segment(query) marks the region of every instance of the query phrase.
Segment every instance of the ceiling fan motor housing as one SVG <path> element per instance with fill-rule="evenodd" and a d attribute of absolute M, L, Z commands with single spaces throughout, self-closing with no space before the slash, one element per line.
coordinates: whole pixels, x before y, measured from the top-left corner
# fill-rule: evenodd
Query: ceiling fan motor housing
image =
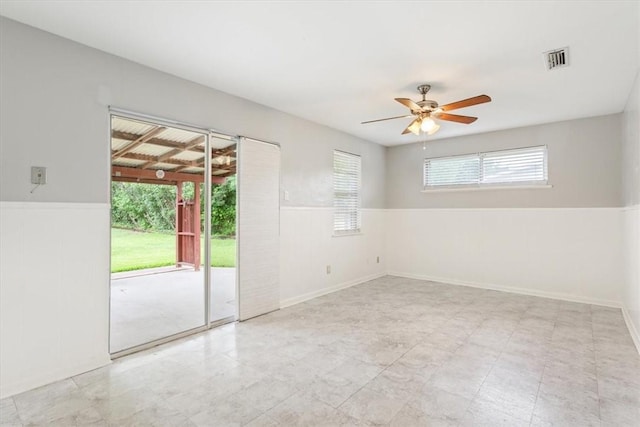
<path fill-rule="evenodd" d="M 432 111 L 438 108 L 438 104 L 436 101 L 432 100 L 422 100 L 415 103 L 417 104 L 424 110 L 430 110 Z"/>

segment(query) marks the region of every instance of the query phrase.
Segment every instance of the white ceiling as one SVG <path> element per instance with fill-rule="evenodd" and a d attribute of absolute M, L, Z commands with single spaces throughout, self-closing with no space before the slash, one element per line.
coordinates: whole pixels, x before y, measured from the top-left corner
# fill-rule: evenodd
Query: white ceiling
<path fill-rule="evenodd" d="M 320 1 L 307 2 L 119 1 L 0 1 L 0 14 L 73 40 L 131 60 L 388 146 L 412 142 L 425 138 L 399 134 L 411 119 L 402 119 L 361 126 L 361 121 L 405 114 L 406 109 L 392 99 L 399 96 L 420 99 L 415 87 L 425 82 L 433 85 L 429 98 L 444 104 L 484 93 L 494 101 L 455 112 L 480 118 L 470 126 L 445 121 L 433 139 L 620 112 L 624 107 L 639 65 L 638 1 L 540 1 L 500 2 L 484 1 L 342 2 Z M 550 71 L 545 70 L 542 52 L 569 45 L 571 67 Z"/>

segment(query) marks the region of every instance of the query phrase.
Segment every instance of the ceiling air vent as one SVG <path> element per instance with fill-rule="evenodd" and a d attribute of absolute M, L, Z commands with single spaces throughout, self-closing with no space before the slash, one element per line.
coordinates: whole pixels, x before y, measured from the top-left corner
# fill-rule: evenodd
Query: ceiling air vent
<path fill-rule="evenodd" d="M 567 47 L 553 50 L 544 53 L 545 62 L 547 70 L 551 70 L 568 66 L 569 64 L 569 48 Z"/>

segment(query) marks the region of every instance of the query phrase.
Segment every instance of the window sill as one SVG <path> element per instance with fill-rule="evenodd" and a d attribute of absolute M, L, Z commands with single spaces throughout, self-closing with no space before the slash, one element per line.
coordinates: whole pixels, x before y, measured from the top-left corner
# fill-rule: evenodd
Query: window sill
<path fill-rule="evenodd" d="M 356 236 L 364 234 L 360 231 L 354 231 L 352 232 L 334 233 L 333 232 L 332 237 L 339 237 Z"/>
<path fill-rule="evenodd" d="M 511 190 L 534 189 L 548 189 L 554 187 L 550 184 L 532 184 L 528 185 L 497 185 L 475 186 L 468 186 L 454 187 L 442 188 L 424 189 L 420 191 L 423 193 L 432 193 L 449 192 L 472 191 L 500 190 Z"/>

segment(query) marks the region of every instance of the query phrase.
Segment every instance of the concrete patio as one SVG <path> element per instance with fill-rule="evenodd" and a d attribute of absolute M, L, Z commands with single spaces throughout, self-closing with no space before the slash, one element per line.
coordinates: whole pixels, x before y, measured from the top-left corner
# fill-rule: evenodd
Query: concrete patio
<path fill-rule="evenodd" d="M 177 269 L 173 267 L 160 268 L 112 274 L 111 287 L 110 352 L 116 352 L 204 325 L 204 270 L 196 271 L 190 268 Z M 236 315 L 236 301 L 235 268 L 211 268 L 211 320 L 215 321 Z"/>

